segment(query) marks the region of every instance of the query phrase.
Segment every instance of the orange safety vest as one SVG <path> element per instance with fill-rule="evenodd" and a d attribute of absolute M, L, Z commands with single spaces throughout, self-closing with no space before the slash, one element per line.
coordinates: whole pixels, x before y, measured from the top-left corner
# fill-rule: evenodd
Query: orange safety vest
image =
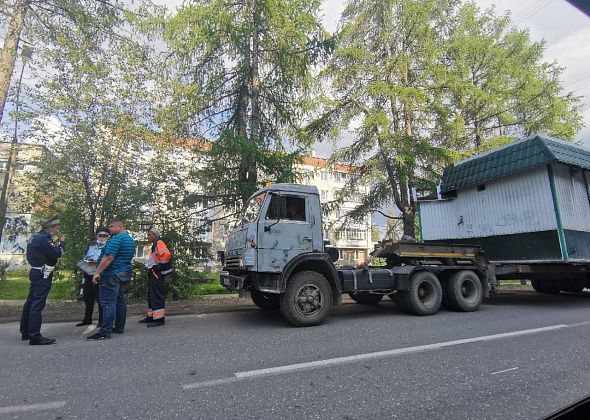
<path fill-rule="evenodd" d="M 171 254 L 166 245 L 162 240 L 158 239 L 155 244 L 152 244 L 151 251 L 151 258 L 153 259 L 154 265 L 152 269 L 156 267 L 161 274 L 169 274 L 172 270 L 171 258 Z"/>

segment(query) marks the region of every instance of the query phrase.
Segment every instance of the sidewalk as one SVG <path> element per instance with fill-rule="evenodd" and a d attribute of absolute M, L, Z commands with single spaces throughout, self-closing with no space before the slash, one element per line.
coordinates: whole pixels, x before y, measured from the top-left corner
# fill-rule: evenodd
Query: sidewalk
<path fill-rule="evenodd" d="M 238 298 L 237 294 L 223 294 L 219 295 L 204 295 L 200 300 L 184 301 L 171 301 L 167 302 L 166 309 L 167 315 L 171 316 L 185 314 L 240 311 L 254 309 L 255 307 L 250 298 Z M 43 322 L 80 322 L 84 313 L 84 303 L 81 301 L 48 301 L 43 313 Z M 0 323 L 19 321 L 24 300 L 0 300 Z M 146 303 L 132 303 L 128 305 L 128 316 L 145 314 L 147 307 Z M 97 319 L 97 307 L 95 304 L 95 316 Z"/>

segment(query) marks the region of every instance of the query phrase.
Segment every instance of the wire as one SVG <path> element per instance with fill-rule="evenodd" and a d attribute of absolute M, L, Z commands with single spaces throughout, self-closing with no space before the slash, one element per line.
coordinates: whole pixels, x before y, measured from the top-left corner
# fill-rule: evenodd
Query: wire
<path fill-rule="evenodd" d="M 519 25 L 525 21 L 529 18 L 534 15 L 547 6 L 553 2 L 553 0 L 543 0 L 535 7 L 531 10 L 525 16 L 521 17 L 515 25 Z"/>

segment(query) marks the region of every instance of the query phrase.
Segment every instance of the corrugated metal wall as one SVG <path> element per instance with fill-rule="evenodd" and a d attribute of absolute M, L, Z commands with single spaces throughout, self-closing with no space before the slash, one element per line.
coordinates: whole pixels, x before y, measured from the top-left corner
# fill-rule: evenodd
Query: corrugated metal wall
<path fill-rule="evenodd" d="M 564 229 L 585 232 L 590 232 L 590 207 L 582 170 L 577 170 L 571 175 L 568 166 L 560 164 L 553 165 L 554 178 L 557 200 L 561 216 L 562 224 Z"/>
<path fill-rule="evenodd" d="M 520 174 L 515 177 L 508 177 L 486 183 L 484 191 L 478 191 L 476 185 L 458 191 L 457 198 L 443 201 L 420 202 L 420 218 L 422 225 L 422 235 L 424 240 L 458 239 L 495 236 L 519 233 L 555 230 L 557 226 L 547 168 L 541 167 Z"/>

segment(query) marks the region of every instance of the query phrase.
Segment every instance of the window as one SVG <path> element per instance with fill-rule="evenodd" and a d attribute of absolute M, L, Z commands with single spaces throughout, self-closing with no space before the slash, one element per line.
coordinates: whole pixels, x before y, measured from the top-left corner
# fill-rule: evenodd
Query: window
<path fill-rule="evenodd" d="M 347 177 L 347 173 L 341 172 L 335 172 L 335 176 L 336 182 L 346 182 Z"/>
<path fill-rule="evenodd" d="M 328 200 L 328 191 L 326 190 L 321 190 L 320 192 L 321 196 L 321 200 Z"/>
<path fill-rule="evenodd" d="M 327 171 L 321 171 L 321 180 L 323 181 L 327 181 L 328 179 L 328 175 Z"/>
<path fill-rule="evenodd" d="M 266 216 L 266 220 L 277 220 L 281 219 L 302 221 L 306 220 L 305 199 L 304 197 L 277 195 L 273 195 L 270 202 Z"/>
<path fill-rule="evenodd" d="M 144 245 L 136 245 L 135 257 L 138 258 L 143 258 L 144 256 Z"/>
<path fill-rule="evenodd" d="M 347 240 L 366 240 L 367 236 L 367 231 L 364 229 L 348 228 L 346 228 L 338 232 L 338 239 Z"/>

